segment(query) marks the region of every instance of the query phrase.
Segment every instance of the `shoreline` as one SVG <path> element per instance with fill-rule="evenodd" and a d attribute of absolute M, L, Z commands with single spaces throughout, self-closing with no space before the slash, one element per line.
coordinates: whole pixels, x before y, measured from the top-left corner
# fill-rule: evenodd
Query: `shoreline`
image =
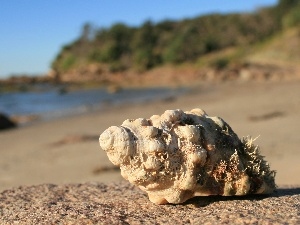
<path fill-rule="evenodd" d="M 53 120 L 70 116 L 79 115 L 95 111 L 102 111 L 103 109 L 130 104 L 137 104 L 143 102 L 150 102 L 164 100 L 168 101 L 176 98 L 189 92 L 191 87 L 187 86 L 177 87 L 157 87 L 139 88 L 135 87 L 118 89 L 112 91 L 107 88 L 102 87 L 86 88 L 82 87 L 74 90 L 70 89 L 65 91 L 65 93 L 59 93 L 57 86 L 49 87 L 46 91 L 27 91 L 25 97 L 22 92 L 10 93 L 5 93 L 2 97 L 3 102 L 0 105 L 0 114 L 1 112 L 18 125 L 22 126 L 41 121 L 46 121 Z M 46 108 L 47 111 L 43 110 L 42 107 Z M 29 109 L 28 105 L 33 105 Z"/>
<path fill-rule="evenodd" d="M 193 108 L 202 108 L 211 116 L 218 116 L 224 119 L 232 128 L 239 137 L 250 135 L 254 138 L 260 136 L 254 143 L 259 145 L 262 153 L 272 169 L 277 171 L 276 181 L 277 185 L 300 185 L 300 178 L 290 175 L 300 173 L 299 161 L 300 155 L 298 148 L 300 141 L 297 135 L 300 129 L 297 123 L 300 119 L 300 98 L 299 81 L 294 82 L 246 83 L 230 83 L 200 86 L 190 92 L 169 101 L 162 100 L 137 104 L 131 104 L 108 108 L 104 110 L 86 113 L 79 115 L 47 121 L 37 122 L 27 126 L 0 132 L 0 191 L 23 185 L 36 185 L 46 183 L 60 184 L 90 182 L 110 182 L 123 180 L 119 171 L 115 169 L 109 161 L 104 151 L 101 150 L 98 141 L 99 136 L 108 126 L 119 125 L 127 118 L 148 118 L 154 114 L 161 114 L 168 109 L 176 109 L 189 110 Z"/>

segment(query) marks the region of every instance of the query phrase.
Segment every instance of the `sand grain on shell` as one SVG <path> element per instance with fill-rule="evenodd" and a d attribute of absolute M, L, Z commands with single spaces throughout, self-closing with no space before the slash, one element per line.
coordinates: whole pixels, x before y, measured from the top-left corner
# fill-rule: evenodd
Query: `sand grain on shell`
<path fill-rule="evenodd" d="M 199 197 L 194 198 L 183 204 L 177 205 L 156 205 L 150 202 L 146 194 L 130 184 L 125 182 L 111 184 L 93 183 L 61 185 L 46 184 L 35 186 L 21 187 L 4 191 L 0 195 L 0 224 L 12 224 L 16 223 L 21 224 L 300 224 L 300 188 L 279 188 L 277 192 L 269 196 L 219 197 L 221 196 Z"/>

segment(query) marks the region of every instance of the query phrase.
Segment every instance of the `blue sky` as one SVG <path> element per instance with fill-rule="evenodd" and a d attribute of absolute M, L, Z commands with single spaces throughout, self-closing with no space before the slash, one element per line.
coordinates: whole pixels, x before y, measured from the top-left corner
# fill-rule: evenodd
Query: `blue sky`
<path fill-rule="evenodd" d="M 250 12 L 260 7 L 277 4 L 277 0 L 189 0 L 78 0 L 1 0 L 0 7 L 0 27 L 1 31 L 0 40 L 0 77 L 6 77 L 12 74 L 18 74 L 22 73 L 33 74 L 46 73 L 49 69 L 52 61 L 59 51 L 62 46 L 77 38 L 80 34 L 81 28 L 84 23 L 89 22 L 97 27 L 108 27 L 117 22 L 122 22 L 131 26 L 136 26 L 141 24 L 146 20 L 150 19 L 154 22 L 158 22 L 166 19 L 172 19 L 176 20 L 184 18 L 189 18 L 213 12 L 221 13 L 236 12 Z"/>

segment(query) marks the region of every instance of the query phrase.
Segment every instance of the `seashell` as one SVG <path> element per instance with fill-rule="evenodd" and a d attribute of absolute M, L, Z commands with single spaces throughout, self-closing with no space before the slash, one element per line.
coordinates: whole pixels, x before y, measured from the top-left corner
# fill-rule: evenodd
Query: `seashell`
<path fill-rule="evenodd" d="M 269 194 L 275 190 L 275 171 L 270 170 L 269 165 L 260 154 L 259 147 L 253 144 L 253 140 L 249 137 L 240 140 L 227 123 L 219 117 L 210 117 L 201 109 L 195 109 L 185 112 L 179 109 L 166 111 L 161 116 L 155 115 L 148 119 L 125 120 L 121 126 L 113 126 L 104 131 L 100 136 L 99 140 L 101 148 L 107 153 L 108 157 L 113 164 L 120 166 L 122 176 L 148 193 L 149 199 L 156 204 L 162 204 L 171 203 L 175 204 L 182 203 L 195 196 L 218 195 L 224 196 L 254 194 Z"/>

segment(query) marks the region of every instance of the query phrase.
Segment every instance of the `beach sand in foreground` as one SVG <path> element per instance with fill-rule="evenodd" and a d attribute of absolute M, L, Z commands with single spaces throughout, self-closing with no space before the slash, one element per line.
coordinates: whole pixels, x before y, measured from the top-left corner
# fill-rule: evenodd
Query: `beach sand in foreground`
<path fill-rule="evenodd" d="M 298 135 L 300 131 L 300 81 L 293 82 L 259 83 L 230 83 L 200 86 L 190 93 L 175 99 L 169 99 L 145 103 L 137 105 L 126 105 L 108 108 L 104 110 L 50 121 L 41 122 L 0 133 L 0 191 L 23 185 L 33 185 L 47 183 L 59 184 L 89 182 L 93 181 L 107 183 L 113 181 L 119 181 L 123 180 L 118 169 L 110 163 L 104 151 L 100 149 L 98 142 L 99 135 L 108 127 L 114 125 L 120 125 L 125 119 L 142 117 L 147 118 L 154 114 L 161 114 L 168 109 L 176 109 L 189 110 L 193 108 L 202 108 L 211 116 L 219 116 L 225 120 L 240 137 L 250 135 L 254 138 L 258 137 L 255 143 L 261 146 L 261 154 L 265 156 L 272 169 L 277 171 L 276 181 L 277 185 L 300 185 L 299 151 L 300 139 Z"/>

